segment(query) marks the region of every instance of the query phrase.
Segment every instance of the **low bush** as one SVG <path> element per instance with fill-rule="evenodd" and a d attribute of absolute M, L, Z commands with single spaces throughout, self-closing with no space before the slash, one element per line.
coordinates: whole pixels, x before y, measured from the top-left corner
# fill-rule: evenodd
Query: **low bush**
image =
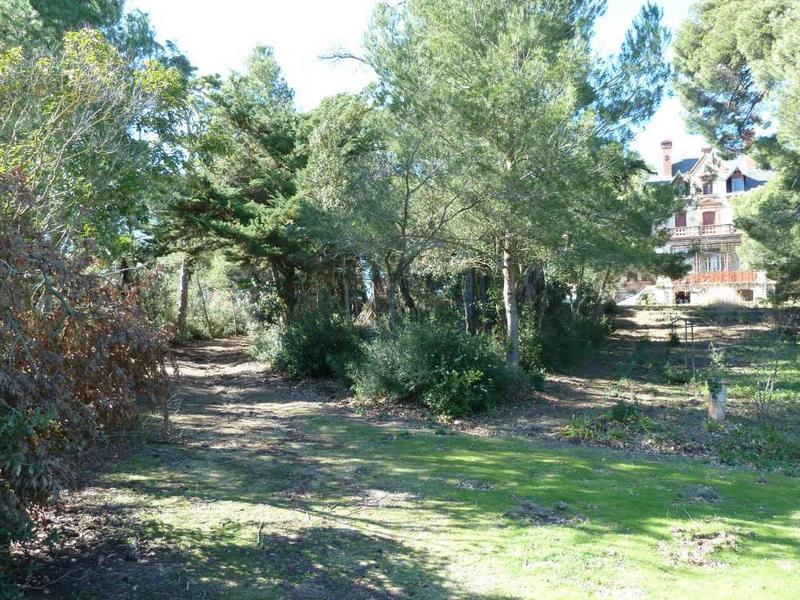
<path fill-rule="evenodd" d="M 357 330 L 348 318 L 323 310 L 317 311 L 303 308 L 286 328 L 274 326 L 262 328 L 256 332 L 254 350 L 257 358 L 269 364 L 294 379 L 309 377 L 334 377 L 340 379 L 347 379 L 348 364 L 359 361 L 361 354 L 361 341 Z"/>
<path fill-rule="evenodd" d="M 363 362 L 351 371 L 355 390 L 360 398 L 380 398 L 395 402 L 410 402 L 422 405 L 439 415 L 456 417 L 488 409 L 507 397 L 512 376 L 519 386 L 521 374 L 512 375 L 507 371 L 498 351 L 488 339 L 480 335 L 470 335 L 459 328 L 433 323 L 409 323 L 392 334 L 377 338 L 365 345 L 365 356 Z"/>
<path fill-rule="evenodd" d="M 576 417 L 562 429 L 562 435 L 570 440 L 581 442 L 610 443 L 617 445 L 623 445 L 632 437 L 644 433 L 648 433 L 656 429 L 656 424 L 651 418 L 643 414 L 640 408 L 634 404 L 619 400 L 609 411 L 594 417 Z"/>
<path fill-rule="evenodd" d="M 616 306 L 613 302 L 601 303 L 600 299 L 591 295 L 583 305 L 582 309 L 574 313 L 566 301 L 568 286 L 558 282 L 553 282 L 546 287 L 545 310 L 541 313 L 528 304 L 523 311 L 522 327 L 520 339 L 521 345 L 521 366 L 531 373 L 556 372 L 577 364 L 597 349 L 611 330 Z"/>
<path fill-rule="evenodd" d="M 773 426 L 764 426 L 742 425 L 725 426 L 709 423 L 709 431 L 713 445 L 723 463 L 734 465 L 739 464 L 749 464 L 759 468 L 772 469 L 780 468 L 796 473 L 800 473 L 800 442 L 795 435 L 780 430 Z"/>
<path fill-rule="evenodd" d="M 693 375 L 692 371 L 682 365 L 678 365 L 671 363 L 666 363 L 663 368 L 662 376 L 665 383 L 673 385 L 682 385 L 690 383 L 693 379 Z"/>
<path fill-rule="evenodd" d="M 127 286 L 94 274 L 91 247 L 75 247 L 69 257 L 51 244 L 48 236 L 39 231 L 25 210 L 29 198 L 20 175 L 0 176 L 0 299 L 0 521 L 0 558 L 7 543 L 25 533 L 30 507 L 50 501 L 75 475 L 99 434 L 131 424 L 137 412 L 137 401 L 147 402 L 166 412 L 170 381 L 165 367 L 168 333 L 155 328 L 147 318 L 141 302 L 141 287 Z"/>

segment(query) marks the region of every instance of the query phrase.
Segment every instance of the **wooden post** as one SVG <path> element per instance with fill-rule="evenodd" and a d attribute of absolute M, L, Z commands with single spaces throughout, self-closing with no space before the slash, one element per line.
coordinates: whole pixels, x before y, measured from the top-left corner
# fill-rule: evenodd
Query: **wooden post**
<path fill-rule="evenodd" d="M 718 423 L 724 422 L 726 418 L 727 389 L 729 384 L 725 381 L 719 381 L 710 392 L 708 404 L 708 414 L 711 421 Z"/>

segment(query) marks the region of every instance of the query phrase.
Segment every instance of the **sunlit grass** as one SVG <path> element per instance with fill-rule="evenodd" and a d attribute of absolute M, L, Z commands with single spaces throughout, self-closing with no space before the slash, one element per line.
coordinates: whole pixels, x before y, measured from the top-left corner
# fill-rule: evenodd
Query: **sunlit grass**
<path fill-rule="evenodd" d="M 518 440 L 439 435 L 416 430 L 404 436 L 397 430 L 329 417 L 308 417 L 302 424 L 303 431 L 324 443 L 293 444 L 293 454 L 223 451 L 167 445 L 161 453 L 138 452 L 104 480 L 125 495 L 124 502 L 146 526 L 142 537 L 179 550 L 180 560 L 192 566 L 188 580 L 199 598 L 202 590 L 234 598 L 313 598 L 323 588 L 335 598 L 402 597 L 427 598 L 794 598 L 800 586 L 800 483 L 793 479 L 687 461 L 644 459 L 603 450 L 568 446 L 550 447 Z M 681 555 L 689 551 L 682 537 L 733 536 L 736 547 L 721 547 L 695 564 Z M 529 522 L 507 515 L 526 501 L 548 509 L 564 506 L 552 522 Z M 691 499 L 692 486 L 710 487 L 719 498 L 711 502 Z M 142 592 L 158 598 L 179 583 L 166 575 L 157 587 Z"/>

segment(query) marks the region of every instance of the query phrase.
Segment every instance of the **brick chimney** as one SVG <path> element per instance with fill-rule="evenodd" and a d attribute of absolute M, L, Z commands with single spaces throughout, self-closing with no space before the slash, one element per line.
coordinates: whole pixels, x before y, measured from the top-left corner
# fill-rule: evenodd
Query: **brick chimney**
<path fill-rule="evenodd" d="M 664 177 L 672 179 L 672 156 L 671 158 L 672 140 L 665 140 L 661 142 L 661 147 L 663 152 L 662 169 L 662 173 Z"/>

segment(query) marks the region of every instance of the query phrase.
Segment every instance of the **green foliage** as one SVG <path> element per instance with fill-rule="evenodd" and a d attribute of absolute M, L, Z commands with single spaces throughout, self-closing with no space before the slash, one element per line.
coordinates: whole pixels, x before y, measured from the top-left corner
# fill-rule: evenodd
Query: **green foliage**
<path fill-rule="evenodd" d="M 691 383 L 693 376 L 691 370 L 682 365 L 667 362 L 663 368 L 663 378 L 666 383 L 674 385 L 681 385 Z"/>
<path fill-rule="evenodd" d="M 523 326 L 521 334 L 521 366 L 531 373 L 549 371 L 556 372 L 575 365 L 597 350 L 610 330 L 612 321 L 611 315 L 604 314 L 599 307 L 600 298 L 586 299 L 581 300 L 582 309 L 575 311 L 567 301 L 566 285 L 559 282 L 549 283 L 546 289 L 546 297 L 541 301 L 545 302 L 545 310 L 538 315 L 540 322 L 536 322 L 535 312 L 526 310 L 523 314 Z M 591 295 L 588 290 L 584 290 L 584 294 Z"/>
<path fill-rule="evenodd" d="M 332 376 L 344 380 L 351 364 L 358 361 L 361 353 L 360 338 L 357 330 L 347 318 L 323 309 L 315 310 L 303 307 L 289 325 L 282 329 L 275 326 L 258 328 L 255 338 L 255 353 L 256 357 L 267 362 L 291 378 L 320 377 Z"/>
<path fill-rule="evenodd" d="M 366 42 L 367 60 L 379 76 L 378 97 L 395 111 L 413 113 L 428 133 L 441 136 L 457 168 L 450 168 L 452 197 L 467 197 L 469 207 L 454 229 L 444 236 L 472 249 L 476 261 L 505 265 L 507 315 L 510 323 L 506 330 L 509 363 L 517 363 L 519 347 L 515 273 L 532 265 L 559 262 L 570 270 L 568 281 L 576 286 L 608 280 L 620 266 L 652 259 L 659 240 L 652 235 L 653 222 L 668 215 L 673 202 L 655 201 L 669 193 L 644 186 L 644 163 L 626 148 L 633 126 L 650 116 L 658 105 L 668 72 L 663 54 L 669 36 L 661 24 L 661 11 L 649 2 L 636 19 L 618 56 L 606 61 L 596 59 L 589 43 L 597 17 L 606 8 L 603 0 L 567 2 L 490 0 L 476 4 L 468 0 L 416 0 L 395 5 L 380 4 Z"/>
<path fill-rule="evenodd" d="M 796 473 L 800 472 L 800 442 L 792 432 L 784 431 L 772 426 L 756 426 L 752 425 L 714 426 L 709 425 L 709 432 L 714 446 L 722 461 L 728 464 L 750 464 L 759 468 L 773 469 L 778 468 L 785 469 Z"/>
<path fill-rule="evenodd" d="M 262 270 L 269 269 L 285 309 L 291 312 L 298 303 L 298 267 L 310 265 L 306 261 L 315 246 L 299 225 L 299 199 L 297 195 L 297 174 L 306 162 L 300 131 L 300 116 L 293 105 L 293 92 L 286 83 L 271 48 L 259 46 L 251 53 L 243 73 L 233 73 L 224 81 L 212 81 L 200 91 L 199 109 L 202 114 L 202 128 L 192 146 L 197 158 L 187 182 L 188 191 L 176 199 L 169 209 L 170 231 L 166 232 L 167 242 L 176 237 L 184 245 L 188 234 L 204 240 L 206 248 L 223 248 L 245 265 Z"/>
<path fill-rule="evenodd" d="M 121 20 L 124 0 L 0 0 L 0 49 L 7 45 L 20 44 L 45 43 L 60 42 L 65 32 L 88 27 L 110 28 Z"/>
<path fill-rule="evenodd" d="M 65 33 L 61 47 L 13 47 L 0 52 L 0 172 L 20 167 L 35 198 L 31 208 L 51 235 L 67 245 L 82 238 L 96 241 L 112 259 L 132 253 L 133 228 L 150 220 L 150 208 L 165 192 L 160 186 L 177 176 L 181 156 L 167 125 L 180 107 L 186 74 L 153 58 L 136 64 L 98 31 L 89 29 Z"/>
<path fill-rule="evenodd" d="M 350 372 L 357 395 L 363 399 L 380 398 L 393 402 L 409 402 L 423 405 L 437 414 L 454 417 L 485 410 L 504 400 L 508 393 L 509 376 L 500 357 L 489 340 L 481 335 L 473 336 L 451 326 L 432 323 L 408 323 L 393 333 L 381 336 L 366 344 L 364 361 Z"/>
<path fill-rule="evenodd" d="M 609 411 L 594 417 L 576 417 L 562 429 L 562 435 L 571 441 L 600 443 L 616 445 L 624 445 L 628 439 L 633 436 L 653 431 L 656 427 L 655 422 L 649 417 L 643 414 L 639 406 L 619 399 Z"/>

